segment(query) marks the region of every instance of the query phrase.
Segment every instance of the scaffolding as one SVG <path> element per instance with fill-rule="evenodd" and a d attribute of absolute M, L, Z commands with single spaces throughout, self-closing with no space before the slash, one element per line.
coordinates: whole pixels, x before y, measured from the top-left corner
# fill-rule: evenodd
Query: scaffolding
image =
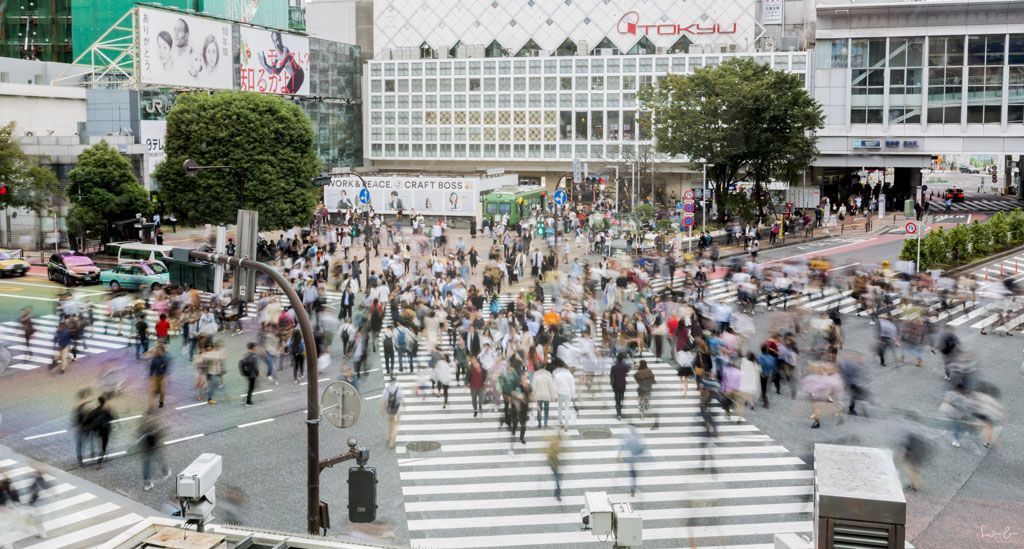
<path fill-rule="evenodd" d="M 125 13 L 93 43 L 74 59 L 71 66 L 52 82 L 56 85 L 82 85 L 104 87 L 135 88 L 138 84 L 137 71 L 139 56 L 137 33 L 138 8 L 132 8 Z M 90 69 L 84 74 L 78 69 L 84 68 Z"/>
<path fill-rule="evenodd" d="M 69 62 L 72 56 L 71 39 L 71 9 L 70 0 L 8 0 L 0 3 L 0 16 L 4 24 L 0 28 L 0 55 L 7 57 L 65 62 Z"/>

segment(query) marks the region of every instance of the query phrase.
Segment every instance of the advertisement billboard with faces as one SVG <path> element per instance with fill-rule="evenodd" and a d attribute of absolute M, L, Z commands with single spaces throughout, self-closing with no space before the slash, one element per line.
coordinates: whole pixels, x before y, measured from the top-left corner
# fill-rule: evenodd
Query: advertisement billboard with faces
<path fill-rule="evenodd" d="M 400 211 L 408 215 L 413 211 L 424 215 L 443 216 L 472 216 L 476 215 L 481 192 L 517 184 L 517 175 L 507 175 L 498 177 L 461 177 L 439 176 L 435 177 L 373 176 L 364 177 L 362 181 L 355 176 L 335 176 L 324 188 L 324 203 L 329 210 L 362 209 L 368 206 L 378 213 L 392 214 Z M 368 204 L 361 204 L 360 195 L 364 187 L 368 194 Z"/>
<path fill-rule="evenodd" d="M 307 37 L 270 30 L 244 26 L 240 26 L 240 90 L 289 95 L 309 95 L 310 45 Z"/>
<path fill-rule="evenodd" d="M 143 84 L 193 88 L 232 89 L 233 85 L 232 59 L 233 55 L 231 23 L 217 20 L 150 8 L 139 8 L 139 32 L 141 67 L 141 80 Z"/>

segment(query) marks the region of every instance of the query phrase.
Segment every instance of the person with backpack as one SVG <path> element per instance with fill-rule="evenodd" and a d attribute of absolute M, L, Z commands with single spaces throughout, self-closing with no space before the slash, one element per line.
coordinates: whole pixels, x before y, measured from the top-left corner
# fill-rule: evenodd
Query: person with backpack
<path fill-rule="evenodd" d="M 169 359 L 166 350 L 166 344 L 161 340 L 157 340 L 156 344 L 151 351 L 147 352 L 144 356 L 149 359 L 149 379 L 150 383 L 149 400 L 148 408 L 152 411 L 154 399 L 158 399 L 158 407 L 163 408 L 166 395 L 165 381 L 169 366 Z"/>
<path fill-rule="evenodd" d="M 370 328 L 372 340 L 373 352 L 377 352 L 377 343 L 381 329 L 383 328 L 384 312 L 384 308 L 379 299 L 374 298 L 370 308 Z"/>
<path fill-rule="evenodd" d="M 389 376 L 393 373 L 395 353 L 395 339 L 394 332 L 389 328 L 385 328 L 383 331 L 382 346 L 384 361 L 384 365 L 385 375 Z"/>
<path fill-rule="evenodd" d="M 401 389 L 395 376 L 390 376 L 388 385 L 384 387 L 382 400 L 383 412 L 387 415 L 388 421 L 388 444 L 390 448 L 394 449 L 396 445 L 397 430 L 399 419 L 400 408 L 403 400 Z"/>
<path fill-rule="evenodd" d="M 103 462 L 105 458 L 110 437 L 112 430 L 112 424 L 115 418 L 107 402 L 106 396 L 101 395 L 98 399 L 98 405 L 91 413 L 88 420 L 89 430 L 95 433 L 99 437 L 100 443 L 100 452 L 97 464 L 97 468 L 102 468 Z"/>
<path fill-rule="evenodd" d="M 247 353 L 239 362 L 239 367 L 242 377 L 247 380 L 247 390 L 245 406 L 249 407 L 253 406 L 252 397 L 255 388 L 256 380 L 259 375 L 258 358 L 256 347 L 256 343 L 250 341 L 247 345 Z"/>
<path fill-rule="evenodd" d="M 409 357 L 409 371 L 413 372 L 413 354 L 409 352 L 410 342 L 414 337 L 405 326 L 398 325 L 395 330 L 395 341 L 398 358 L 398 370 L 400 373 L 404 371 L 403 364 L 405 355 Z"/>

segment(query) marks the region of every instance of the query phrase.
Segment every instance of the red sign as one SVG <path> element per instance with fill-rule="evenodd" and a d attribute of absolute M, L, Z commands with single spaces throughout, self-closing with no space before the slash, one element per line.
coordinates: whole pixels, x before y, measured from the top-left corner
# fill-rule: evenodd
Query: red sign
<path fill-rule="evenodd" d="M 617 23 L 617 30 L 620 34 L 667 35 L 677 35 L 685 33 L 696 35 L 729 34 L 736 34 L 738 25 L 734 22 L 730 24 L 710 23 L 681 23 L 673 22 L 640 24 L 639 12 L 631 11 L 624 14 Z"/>

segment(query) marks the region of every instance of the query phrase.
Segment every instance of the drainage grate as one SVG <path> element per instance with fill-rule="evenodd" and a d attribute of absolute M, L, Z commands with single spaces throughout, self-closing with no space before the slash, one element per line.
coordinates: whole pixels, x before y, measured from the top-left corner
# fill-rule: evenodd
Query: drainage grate
<path fill-rule="evenodd" d="M 586 429 L 580 429 L 580 436 L 585 439 L 604 439 L 612 437 L 612 433 L 609 429 L 601 428 L 590 428 Z"/>
<path fill-rule="evenodd" d="M 428 452 L 438 450 L 441 448 L 441 443 L 434 441 L 414 441 L 405 445 L 407 451 L 418 452 Z"/>

